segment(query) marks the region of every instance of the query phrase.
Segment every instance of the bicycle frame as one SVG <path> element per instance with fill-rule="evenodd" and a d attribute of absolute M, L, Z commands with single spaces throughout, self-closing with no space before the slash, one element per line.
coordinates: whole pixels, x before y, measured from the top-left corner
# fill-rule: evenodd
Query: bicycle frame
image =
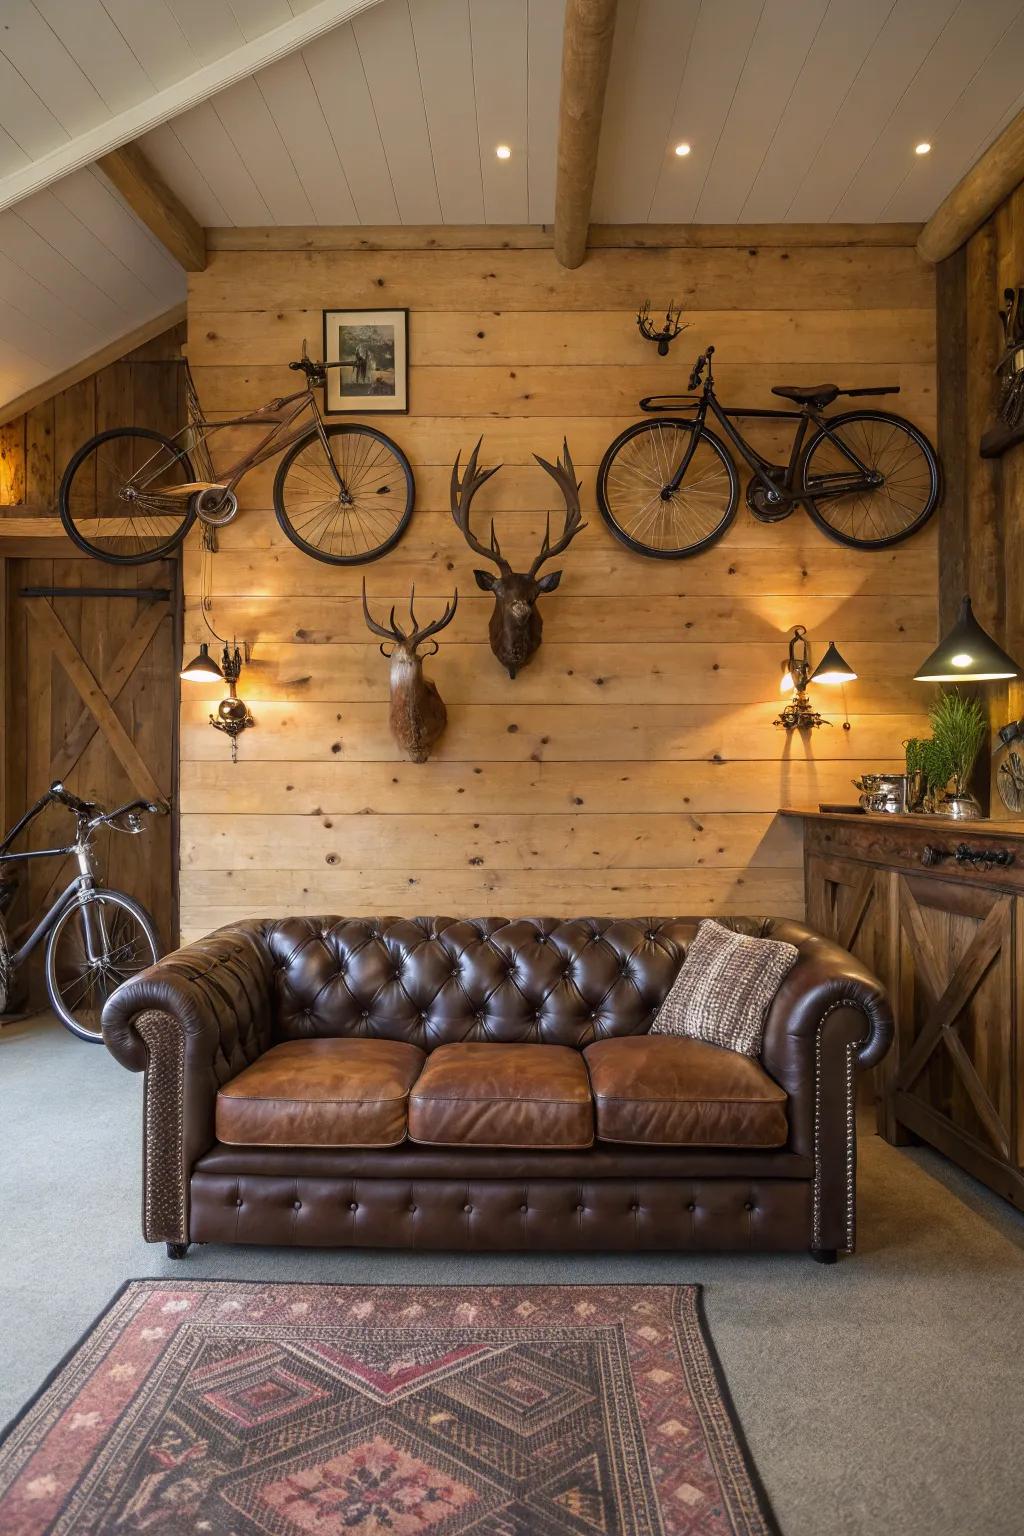
<path fill-rule="evenodd" d="M 675 493 L 681 484 L 699 441 L 699 435 L 710 411 L 728 441 L 746 463 L 757 480 L 773 499 L 805 504 L 811 499 L 794 491 L 796 476 L 802 456 L 809 424 L 813 422 L 853 466 L 860 478 L 838 475 L 833 478 L 838 482 L 831 494 L 846 494 L 855 490 L 870 488 L 876 483 L 867 466 L 863 464 L 851 447 L 832 431 L 829 418 L 809 404 L 798 411 L 767 408 L 724 408 L 714 395 L 713 380 L 709 361 L 707 377 L 701 394 L 690 409 L 695 410 L 695 431 L 676 471 L 666 488 Z M 731 422 L 738 417 L 781 420 L 797 423 L 789 458 L 781 483 L 767 472 L 773 464 L 750 445 Z M 816 491 L 815 497 L 830 494 L 828 490 Z"/>
<path fill-rule="evenodd" d="M 16 970 L 25 962 L 40 942 L 44 940 L 67 909 L 76 904 L 83 906 L 87 951 L 90 962 L 96 962 L 104 951 L 96 946 L 96 937 L 104 946 L 107 940 L 102 910 L 90 913 L 91 894 L 99 889 L 91 847 L 87 838 L 78 836 L 74 844 L 65 847 L 30 851 L 15 854 L 0 852 L 0 866 L 10 862 L 23 862 L 39 858 L 76 856 L 80 871 L 56 898 L 19 947 L 11 951 L 10 960 Z M 98 921 L 99 931 L 94 935 L 93 918 Z"/>

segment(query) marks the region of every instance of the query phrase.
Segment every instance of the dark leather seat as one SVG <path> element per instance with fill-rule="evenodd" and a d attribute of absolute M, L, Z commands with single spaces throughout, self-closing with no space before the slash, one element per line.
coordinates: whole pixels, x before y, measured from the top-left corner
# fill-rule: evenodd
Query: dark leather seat
<path fill-rule="evenodd" d="M 416 1046 L 399 1040 L 357 1039 L 294 1040 L 273 1047 L 221 1088 L 217 1096 L 215 1126 L 218 1140 L 229 1144 L 296 1147 L 384 1147 L 397 1145 L 406 1139 L 408 1095 L 424 1061 L 424 1053 Z"/>
<path fill-rule="evenodd" d="M 409 1097 L 409 1133 L 412 1140 L 423 1145 L 505 1148 L 586 1148 L 594 1139 L 593 1103 L 587 1071 L 581 1053 L 567 1046 L 493 1042 L 449 1044 L 432 1052 Z"/>
<path fill-rule="evenodd" d="M 146 1239 L 167 1241 L 176 1256 L 192 1241 L 472 1249 L 800 1249 L 830 1253 L 854 1244 L 856 1067 L 870 1068 L 884 1056 L 891 1036 L 892 1014 L 877 980 L 850 954 L 796 920 L 728 917 L 721 921 L 738 932 L 791 942 L 799 955 L 767 1012 L 759 1063 L 745 1060 L 690 1042 L 646 1038 L 700 924 L 698 917 L 302 917 L 242 921 L 169 955 L 116 991 L 103 1012 L 104 1041 L 124 1067 L 145 1073 L 143 1222 Z M 664 1104 L 668 1059 L 675 1061 L 671 1101 Z M 598 1098 L 599 1138 L 595 1143 L 591 1073 Z"/>
<path fill-rule="evenodd" d="M 785 1146 L 788 1134 L 785 1092 L 754 1059 L 695 1040 L 667 1035 L 642 1035 L 601 1040 L 584 1050 L 595 1102 L 597 1138 L 601 1141 L 634 1144 L 744 1148 Z"/>
<path fill-rule="evenodd" d="M 841 392 L 838 386 L 826 383 L 815 386 L 772 386 L 772 393 L 800 404 L 809 404 L 822 408 L 833 402 Z"/>

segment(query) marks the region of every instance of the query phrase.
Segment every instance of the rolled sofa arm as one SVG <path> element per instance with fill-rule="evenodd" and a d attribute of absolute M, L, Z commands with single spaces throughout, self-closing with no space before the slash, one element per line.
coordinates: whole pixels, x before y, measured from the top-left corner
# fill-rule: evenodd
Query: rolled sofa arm
<path fill-rule="evenodd" d="M 813 1248 L 853 1250 L 855 1239 L 856 1172 L 856 1070 L 871 1068 L 883 1059 L 892 1041 L 894 1025 L 889 999 L 881 983 L 860 961 L 838 945 L 796 920 L 767 918 L 761 923 L 760 936 L 786 941 L 798 947 L 799 956 L 769 1008 L 762 1045 L 762 1066 L 789 1094 L 790 1148 L 814 1159 L 813 1214 Z"/>
<path fill-rule="evenodd" d="M 131 1071 L 145 1071 L 143 1229 L 146 1241 L 188 1242 L 190 1176 L 193 1164 L 213 1142 L 217 1090 L 263 1053 L 270 1045 L 273 992 L 273 964 L 262 923 L 251 921 L 228 927 L 169 955 L 121 987 L 110 997 L 101 1018 L 104 1042 L 116 1059 Z"/>

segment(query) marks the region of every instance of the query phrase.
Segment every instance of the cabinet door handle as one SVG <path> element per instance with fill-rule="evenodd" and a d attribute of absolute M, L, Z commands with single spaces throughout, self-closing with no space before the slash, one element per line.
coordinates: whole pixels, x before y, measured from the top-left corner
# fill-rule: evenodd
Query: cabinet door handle
<path fill-rule="evenodd" d="M 927 867 L 933 867 L 950 858 L 961 867 L 980 867 L 987 870 L 996 867 L 1007 867 L 1015 863 L 1016 855 L 1012 849 L 981 849 L 973 848 L 962 842 L 955 849 L 931 844 L 926 844 L 920 855 L 921 863 Z"/>

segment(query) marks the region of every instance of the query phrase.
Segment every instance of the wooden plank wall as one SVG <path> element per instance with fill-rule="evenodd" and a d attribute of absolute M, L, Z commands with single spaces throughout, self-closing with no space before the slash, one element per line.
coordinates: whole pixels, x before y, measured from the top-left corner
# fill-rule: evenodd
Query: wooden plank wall
<path fill-rule="evenodd" d="M 99 429 L 132 423 L 174 432 L 183 420 L 183 370 L 179 361 L 185 326 L 179 325 L 0 428 L 0 661 L 4 661 L 0 697 L 0 816 L 4 830 L 60 775 L 74 793 L 107 806 L 120 805 L 141 792 L 117 758 L 25 600 L 18 595 L 23 587 L 169 588 L 173 601 L 157 603 L 131 598 L 54 598 L 50 606 L 100 687 L 112 698 L 114 711 L 159 787 L 173 800 L 176 786 L 175 726 L 179 643 L 178 561 L 168 561 L 121 571 L 86 557 L 56 531 L 57 492 L 66 462 L 83 441 Z M 96 844 L 107 883 L 134 894 L 152 912 L 166 947 L 177 941 L 176 866 L 177 823 L 153 819 L 140 839 L 112 833 L 101 834 Z M 21 894 L 11 920 L 24 920 L 69 879 L 68 866 L 48 860 L 21 866 Z M 73 828 L 65 811 L 53 807 L 34 823 L 24 847 L 60 846 Z M 33 993 L 38 999 L 40 975 L 33 973 Z"/>
<path fill-rule="evenodd" d="M 214 624 L 255 647 L 240 688 L 258 724 L 241 738 L 237 766 L 207 719 L 216 693 L 186 686 L 181 719 L 181 901 L 185 935 L 254 912 L 800 912 L 803 892 L 797 829 L 774 818 L 780 804 L 851 799 L 850 775 L 900 758 L 900 740 L 921 728 L 921 694 L 910 673 L 935 638 L 936 528 L 891 552 L 860 554 L 825 540 L 802 515 L 768 528 L 743 509 L 722 544 L 690 562 L 657 562 L 632 555 L 606 531 L 594 508 L 595 466 L 644 393 L 684 389 L 693 354 L 711 341 L 726 402 L 766 405 L 773 382 L 900 383 L 900 409 L 934 435 L 934 277 L 907 245 L 599 249 L 569 273 L 545 249 L 363 249 L 267 249 L 255 231 L 251 249 L 214 250 L 207 269 L 190 280 L 188 355 L 207 411 L 233 413 L 295 387 L 287 366 L 305 336 L 318 347 L 323 306 L 410 308 L 410 415 L 378 419 L 411 456 L 417 479 L 417 507 L 408 533 L 391 556 L 365 567 L 340 570 L 307 559 L 282 538 L 271 511 L 272 465 L 242 484 L 242 510 L 213 561 Z M 536 660 L 511 682 L 486 646 L 490 599 L 475 588 L 471 557 L 448 515 L 449 467 L 484 434 L 483 461 L 505 466 L 478 496 L 478 515 L 494 511 L 504 548 L 524 556 L 540 539 L 552 489 L 531 454 L 553 457 L 566 435 L 581 477 L 589 526 L 564 557 L 561 588 L 543 601 L 546 637 Z M 429 668 L 449 706 L 450 725 L 433 761 L 419 767 L 400 759 L 387 731 L 387 666 L 364 627 L 358 593 L 363 575 L 377 605 L 405 600 L 413 580 L 424 611 L 459 588 L 460 611 Z M 862 678 L 842 696 L 818 690 L 834 724 L 806 738 L 773 728 L 788 627 L 807 625 L 817 653 L 833 638 Z M 637 334 L 633 315 L 643 298 L 684 300 L 690 327 L 664 362 Z M 195 534 L 185 559 L 186 647 L 203 638 Z M 778 433 L 761 429 L 755 439 L 782 455 Z"/>
<path fill-rule="evenodd" d="M 940 613 L 944 630 L 954 622 L 961 597 L 969 592 L 977 617 L 1020 664 L 1024 664 L 1024 443 L 1017 444 L 997 459 L 982 459 L 978 451 L 981 436 L 994 420 L 999 385 L 995 370 L 1004 346 L 998 311 L 1004 306 L 1003 289 L 1024 284 L 1024 184 L 1020 186 L 961 249 L 938 266 L 937 293 L 939 444 L 946 473 L 946 502 L 939 561 Z M 993 730 L 1024 715 L 1024 683 L 985 685 L 980 694 L 987 704 Z M 989 791 L 993 815 L 1012 816 L 999 799 L 993 782 Z M 981 778 L 987 778 L 989 763 L 981 763 Z"/>

